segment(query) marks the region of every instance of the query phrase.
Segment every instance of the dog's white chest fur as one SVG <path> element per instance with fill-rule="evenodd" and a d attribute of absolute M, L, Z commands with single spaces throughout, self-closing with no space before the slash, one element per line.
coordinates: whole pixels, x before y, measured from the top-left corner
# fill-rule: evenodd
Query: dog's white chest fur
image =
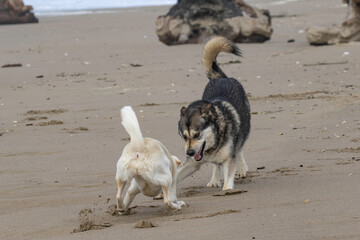
<path fill-rule="evenodd" d="M 209 156 L 208 156 L 205 155 L 206 162 L 207 161 L 215 163 L 221 163 L 229 158 L 229 151 L 230 153 L 233 147 L 233 146 L 231 138 L 229 138 L 229 139 L 225 145 L 220 149 L 214 153 Z"/>

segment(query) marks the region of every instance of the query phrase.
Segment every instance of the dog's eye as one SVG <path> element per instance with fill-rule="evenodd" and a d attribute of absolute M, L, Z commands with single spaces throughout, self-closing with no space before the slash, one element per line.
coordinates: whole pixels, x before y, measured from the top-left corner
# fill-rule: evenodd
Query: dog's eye
<path fill-rule="evenodd" d="M 187 138 L 187 137 L 184 135 L 183 137 L 186 142 Z"/>
<path fill-rule="evenodd" d="M 199 138 L 200 134 L 201 133 L 195 133 L 194 136 L 194 138 Z"/>

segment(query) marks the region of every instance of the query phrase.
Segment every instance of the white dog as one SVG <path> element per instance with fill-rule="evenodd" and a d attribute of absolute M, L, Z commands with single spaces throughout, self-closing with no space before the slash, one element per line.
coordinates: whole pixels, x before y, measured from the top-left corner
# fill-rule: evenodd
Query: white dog
<path fill-rule="evenodd" d="M 145 196 L 154 197 L 163 191 L 164 202 L 170 209 L 177 210 L 186 205 L 183 201 L 177 201 L 176 192 L 176 179 L 177 163 L 181 161 L 170 154 L 163 144 L 159 141 L 151 138 L 143 138 L 134 110 L 129 106 L 127 106 L 121 109 L 122 124 L 130 136 L 130 142 L 125 147 L 120 158 L 117 163 L 116 181 L 118 186 L 117 201 L 117 209 L 122 214 L 129 214 L 129 206 L 137 194 L 142 192 Z M 126 183 L 131 180 L 131 184 L 124 198 L 124 188 Z"/>

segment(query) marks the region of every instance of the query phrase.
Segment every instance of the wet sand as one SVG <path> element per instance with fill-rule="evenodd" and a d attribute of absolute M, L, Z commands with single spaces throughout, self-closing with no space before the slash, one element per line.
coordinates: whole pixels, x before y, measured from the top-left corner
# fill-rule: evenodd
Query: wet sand
<path fill-rule="evenodd" d="M 360 239 L 360 133 L 360 43 L 318 47 L 308 46 L 303 30 L 312 25 L 328 26 L 342 23 L 348 10 L 337 0 L 294 1 L 285 4 L 281 1 L 255 1 L 253 5 L 269 9 L 273 17 L 274 33 L 271 40 L 263 44 L 237 44 L 243 51 L 244 58 L 221 54 L 218 58 L 225 73 L 239 80 L 248 92 L 252 111 L 252 130 L 244 152 L 250 172 L 246 179 L 236 179 L 235 190 L 245 190 L 232 195 L 214 196 L 221 189 L 205 187 L 211 176 L 211 165 L 205 165 L 196 173 L 179 184 L 177 190 L 179 199 L 190 205 L 178 212 L 170 212 L 161 201 L 138 195 L 132 205 L 132 215 L 119 217 L 114 210 L 116 190 L 115 166 L 123 148 L 128 143 L 128 136 L 120 123 L 120 108 L 129 104 L 135 109 L 144 135 L 158 139 L 165 144 L 172 154 L 184 159 L 184 144 L 176 132 L 180 108 L 201 97 L 207 81 L 201 65 L 202 44 L 185 45 L 168 47 L 158 41 L 155 31 L 155 18 L 168 11 L 169 6 L 125 9 L 99 14 L 42 18 L 39 24 L 0 26 L 0 65 L 21 63 L 21 67 L 0 68 L 0 225 L 1 239 L 268 239 Z M 149 221 L 156 227 L 141 229 L 134 226 L 141 220 Z M 141 221 L 138 226 L 152 225 Z"/>

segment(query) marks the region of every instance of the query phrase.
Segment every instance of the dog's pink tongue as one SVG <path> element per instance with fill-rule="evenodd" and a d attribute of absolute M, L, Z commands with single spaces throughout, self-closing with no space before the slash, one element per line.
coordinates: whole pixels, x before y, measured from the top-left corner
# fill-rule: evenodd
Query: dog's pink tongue
<path fill-rule="evenodd" d="M 200 153 L 201 155 L 201 149 L 194 157 L 194 158 L 196 161 L 200 160 L 201 156 Z"/>

